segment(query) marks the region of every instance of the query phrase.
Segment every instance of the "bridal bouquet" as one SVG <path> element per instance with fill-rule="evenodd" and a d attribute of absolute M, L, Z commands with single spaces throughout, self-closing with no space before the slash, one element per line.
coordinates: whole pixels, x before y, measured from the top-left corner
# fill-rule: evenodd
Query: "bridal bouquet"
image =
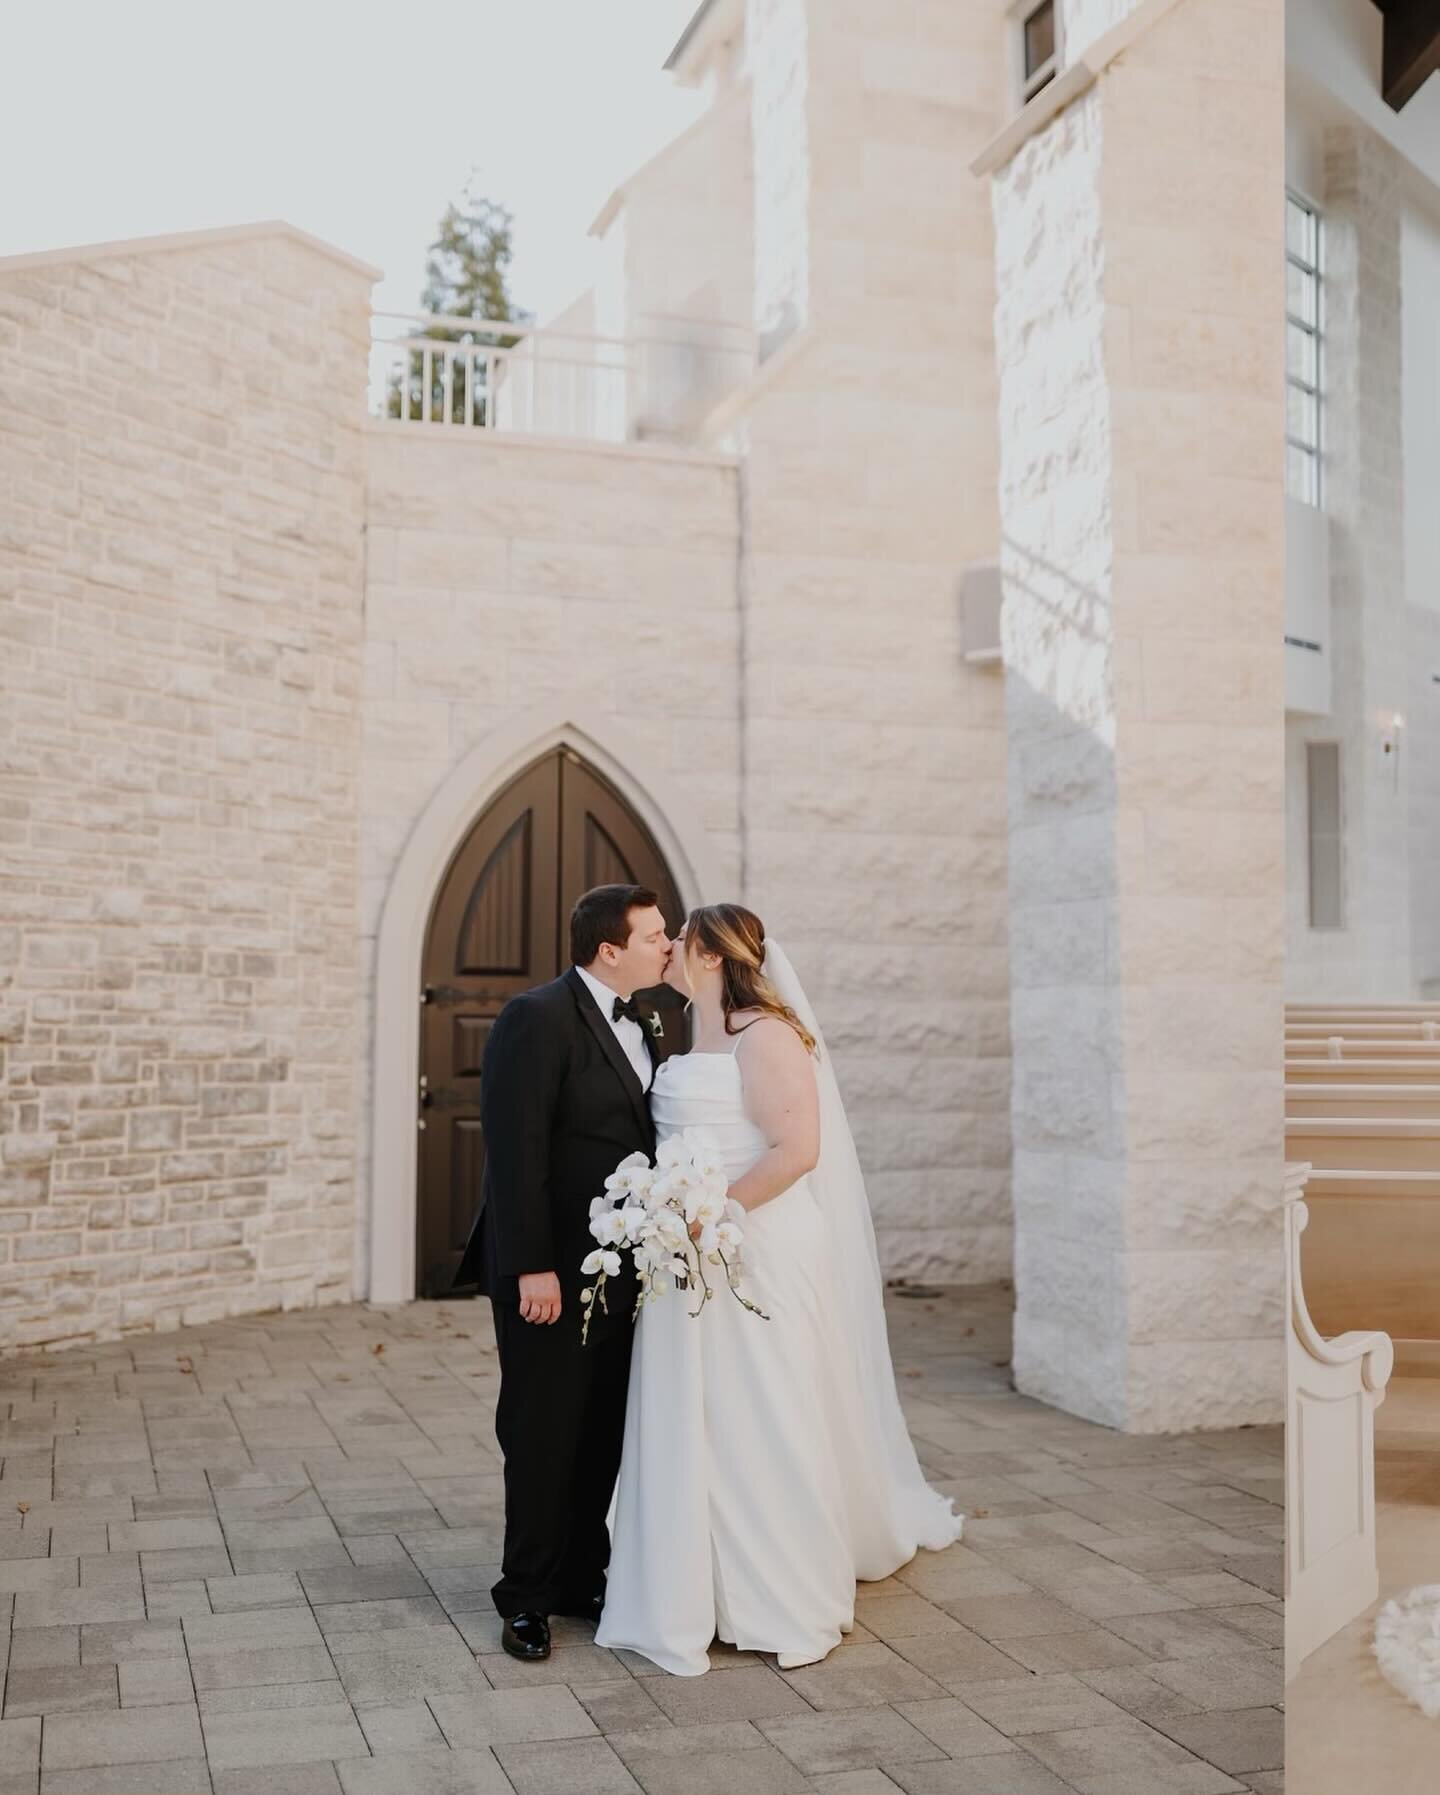
<path fill-rule="evenodd" d="M 700 1293 L 692 1316 L 697 1316 L 714 1292 L 705 1271 L 706 1264 L 722 1268 L 729 1290 L 746 1309 L 766 1320 L 768 1316 L 740 1292 L 738 1281 L 743 1242 L 741 1206 L 728 1196 L 728 1180 L 715 1140 L 706 1130 L 693 1128 L 666 1139 L 657 1149 L 653 1167 L 643 1152 L 629 1155 L 605 1181 L 606 1196 L 594 1198 L 590 1208 L 590 1232 L 599 1244 L 581 1263 L 582 1276 L 595 1276 L 595 1283 L 581 1289 L 583 1345 L 596 1303 L 608 1313 L 605 1282 L 621 1274 L 621 1251 L 630 1252 L 639 1282 L 635 1313 L 653 1296 L 671 1285 Z"/>

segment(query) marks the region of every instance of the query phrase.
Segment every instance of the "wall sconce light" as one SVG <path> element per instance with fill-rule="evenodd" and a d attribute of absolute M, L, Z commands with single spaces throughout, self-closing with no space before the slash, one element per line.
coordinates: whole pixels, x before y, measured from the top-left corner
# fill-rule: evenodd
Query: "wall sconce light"
<path fill-rule="evenodd" d="M 1381 738 L 1381 754 L 1388 758 L 1393 768 L 1393 787 L 1398 793 L 1400 772 L 1400 753 L 1405 723 L 1404 714 L 1397 712 L 1393 713 L 1388 726 L 1383 730 Z"/>

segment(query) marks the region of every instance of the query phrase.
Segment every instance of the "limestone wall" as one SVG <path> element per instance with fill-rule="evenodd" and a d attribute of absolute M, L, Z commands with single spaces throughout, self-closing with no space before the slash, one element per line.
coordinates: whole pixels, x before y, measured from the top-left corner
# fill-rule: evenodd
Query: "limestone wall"
<path fill-rule="evenodd" d="M 1102 203 L 1106 214 L 1106 354 L 1115 414 L 1114 558 L 1120 928 L 1106 949 L 1124 1026 L 1126 1294 L 1130 1356 L 1125 1425 L 1147 1431 L 1277 1419 L 1282 1406 L 1282 1009 L 1284 970 L 1284 552 L 1281 190 L 1284 176 L 1284 9 L 1279 1 L 1182 0 L 1104 76 Z"/>
<path fill-rule="evenodd" d="M 651 447 L 593 447 L 379 424 L 369 432 L 362 764 L 362 951 L 367 1042 L 371 1045 L 376 934 L 400 849 L 447 774 L 478 744 L 522 720 L 536 735 L 579 714 L 610 721 L 606 744 L 640 784 L 654 777 L 676 796 L 675 827 L 704 839 L 721 888 L 707 896 L 739 896 L 739 756 L 735 469 L 725 457 Z M 359 1210 L 363 1262 L 370 1198 L 367 1183 Z M 368 1162 L 370 1117 L 362 1118 L 360 1151 Z"/>
<path fill-rule="evenodd" d="M 626 181 L 604 214 L 603 243 L 614 233 L 621 241 L 621 254 L 609 259 L 603 281 L 618 282 L 618 294 L 607 295 L 602 307 L 610 332 L 670 339 L 677 321 L 693 319 L 700 325 L 724 324 L 748 328 L 751 321 L 752 258 L 750 241 L 752 217 L 749 96 L 743 85 L 727 88 L 699 120 Z"/>
<path fill-rule="evenodd" d="M 0 262 L 0 1151 L 0 1345 L 71 1340 L 349 1296 L 358 1031 L 357 880 L 363 409 L 371 271 L 278 226 Z"/>
<path fill-rule="evenodd" d="M 810 220 L 813 195 L 808 118 L 812 61 L 808 0 L 747 0 L 746 60 L 751 76 L 751 135 L 754 177 L 754 288 L 752 314 L 763 359 L 807 319 L 810 300 Z"/>
<path fill-rule="evenodd" d="M 743 84 L 728 86 L 694 124 L 625 181 L 605 205 L 592 231 L 601 239 L 593 310 L 602 334 L 628 339 L 631 375 L 626 386 L 626 435 L 648 441 L 694 443 L 701 418 L 746 373 L 751 359 L 752 213 L 748 94 Z"/>
<path fill-rule="evenodd" d="M 1139 8 L 1140 0 L 1057 0 L 1062 36 L 1062 65 L 1072 62 L 1106 32 L 1119 25 Z"/>
<path fill-rule="evenodd" d="M 964 564 L 996 554 L 991 231 L 985 192 L 964 176 L 965 155 L 997 125 L 1004 43 L 1000 8 L 917 8 L 904 35 L 872 8 L 758 0 L 750 9 L 747 44 L 755 111 L 757 320 L 768 348 L 790 333 L 743 415 L 746 773 L 743 819 L 747 891 L 771 928 L 787 941 L 828 1031 L 864 1163 L 887 1271 L 965 1281 L 1008 1276 L 1010 1264 L 1008 1067 L 1002 684 L 995 670 L 966 666 L 961 657 L 959 583 Z"/>
<path fill-rule="evenodd" d="M 1009 737 L 1009 916 L 1015 1073 L 1012 1107 L 1017 1290 L 1024 1309 L 1015 1344 L 1020 1377 L 1046 1380 L 1052 1399 L 1082 1409 L 1125 1384 L 1125 1211 L 1110 1187 L 1121 1157 L 1125 1106 L 1122 1015 L 1110 957 L 1118 937 L 1120 900 L 1113 549 L 1113 417 L 1103 352 L 1106 326 L 1101 97 L 1093 91 L 1064 112 L 995 177 L 998 302 L 995 340 L 1000 389 L 1004 681 Z"/>
<path fill-rule="evenodd" d="M 1146 29 L 1089 90 L 1022 146 L 994 178 L 1006 677 L 1010 717 L 1010 913 L 1014 986 L 1017 1383 L 1040 1399 L 1139 1432 L 1276 1418 L 1281 1411 L 1281 1008 L 1283 953 L 1283 710 L 1282 282 L 1282 10 L 1181 3 Z"/>

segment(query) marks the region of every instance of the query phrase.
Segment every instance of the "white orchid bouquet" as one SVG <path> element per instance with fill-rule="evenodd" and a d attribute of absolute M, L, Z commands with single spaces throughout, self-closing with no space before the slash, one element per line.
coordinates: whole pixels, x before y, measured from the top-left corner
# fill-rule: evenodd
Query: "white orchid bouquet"
<path fill-rule="evenodd" d="M 629 1155 L 605 1181 L 605 1195 L 592 1200 L 589 1229 L 598 1244 L 581 1263 L 581 1274 L 596 1281 L 581 1290 L 583 1345 L 596 1304 L 608 1313 L 605 1285 L 622 1272 L 622 1252 L 630 1252 L 640 1285 L 634 1312 L 671 1285 L 698 1293 L 692 1316 L 698 1316 L 714 1291 L 704 1267 L 721 1267 L 728 1288 L 745 1309 L 768 1321 L 768 1316 L 739 1291 L 739 1269 L 743 1246 L 743 1208 L 728 1196 L 728 1179 L 715 1138 L 704 1129 L 690 1128 L 659 1143 L 653 1167 L 644 1152 Z"/>

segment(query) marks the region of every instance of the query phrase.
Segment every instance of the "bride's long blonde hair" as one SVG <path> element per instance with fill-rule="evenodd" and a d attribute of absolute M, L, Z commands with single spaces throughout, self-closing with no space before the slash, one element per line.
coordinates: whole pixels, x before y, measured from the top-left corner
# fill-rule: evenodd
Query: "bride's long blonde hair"
<path fill-rule="evenodd" d="M 697 907 L 687 918 L 685 946 L 688 951 L 692 943 L 701 950 L 719 955 L 722 965 L 722 1005 L 727 1036 L 742 1032 L 732 1027 L 732 1014 L 755 1009 L 781 1020 L 794 1030 L 809 1052 L 815 1052 L 816 1042 L 793 1009 L 782 1001 L 762 971 L 766 933 L 761 919 L 746 907 L 734 903 Z"/>

